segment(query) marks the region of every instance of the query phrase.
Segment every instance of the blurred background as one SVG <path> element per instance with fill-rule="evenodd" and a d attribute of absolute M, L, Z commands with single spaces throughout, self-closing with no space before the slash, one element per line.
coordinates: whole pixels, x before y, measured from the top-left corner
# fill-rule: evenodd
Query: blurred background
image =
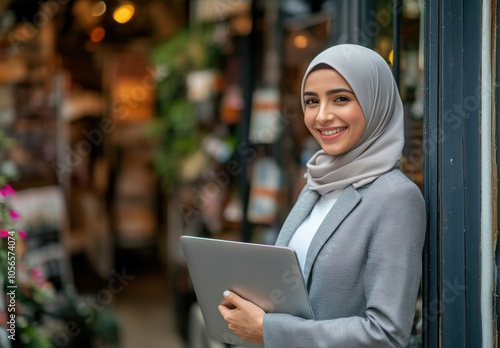
<path fill-rule="evenodd" d="M 273 244 L 281 225 L 304 182 L 303 176 L 306 160 L 319 148 L 303 124 L 299 93 L 302 75 L 311 58 L 330 44 L 352 42 L 375 49 L 392 65 L 405 106 L 406 143 L 402 165 L 403 171 L 421 187 L 422 183 L 422 2 L 418 0 L 310 0 L 0 0 L 0 234 L 3 289 L 7 289 L 9 279 L 6 264 L 9 231 L 14 231 L 16 259 L 16 341 L 7 339 L 9 299 L 0 295 L 0 340 L 0 347 L 170 347 L 222 347 L 206 337 L 178 239 L 184 234 Z M 419 346 L 420 315 L 417 310 L 412 346 Z"/>

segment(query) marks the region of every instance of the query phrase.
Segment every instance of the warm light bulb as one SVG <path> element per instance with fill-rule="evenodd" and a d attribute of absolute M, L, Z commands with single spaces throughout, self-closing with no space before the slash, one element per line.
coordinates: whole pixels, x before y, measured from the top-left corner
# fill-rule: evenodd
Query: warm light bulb
<path fill-rule="evenodd" d="M 105 32 L 104 28 L 100 27 L 97 27 L 93 29 L 90 35 L 90 38 L 92 42 L 97 43 L 103 40 L 105 36 Z"/>
<path fill-rule="evenodd" d="M 91 11 L 91 15 L 95 17 L 99 17 L 103 15 L 106 11 L 106 5 L 104 1 L 99 1 L 92 6 Z"/>
<path fill-rule="evenodd" d="M 113 19 L 117 22 L 123 24 L 123 23 L 127 23 L 133 16 L 135 11 L 135 7 L 131 4 L 123 4 L 116 9 L 113 14 Z"/>
<path fill-rule="evenodd" d="M 294 45 L 298 48 L 306 48 L 308 45 L 308 38 L 304 35 L 296 35 L 294 39 Z"/>

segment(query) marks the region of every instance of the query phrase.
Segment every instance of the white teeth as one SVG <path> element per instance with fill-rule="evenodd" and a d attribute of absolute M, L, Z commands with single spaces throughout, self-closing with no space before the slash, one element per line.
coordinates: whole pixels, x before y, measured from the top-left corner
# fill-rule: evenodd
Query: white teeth
<path fill-rule="evenodd" d="M 340 127 L 342 128 L 338 128 L 334 130 L 321 131 L 322 134 L 327 136 L 335 134 L 342 131 L 346 129 L 348 127 Z"/>

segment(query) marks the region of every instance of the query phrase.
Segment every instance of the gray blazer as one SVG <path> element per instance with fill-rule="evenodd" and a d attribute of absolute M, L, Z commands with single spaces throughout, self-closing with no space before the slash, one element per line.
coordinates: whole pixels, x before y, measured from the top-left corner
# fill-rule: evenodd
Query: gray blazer
<path fill-rule="evenodd" d="M 421 275 L 421 260 L 426 228 L 425 204 L 419 188 L 401 172 L 395 169 L 379 177 L 371 184 L 355 189 L 351 186 L 346 188 L 322 223 L 313 239 L 307 254 L 304 272 L 315 320 L 307 320 L 286 314 L 265 314 L 263 326 L 265 347 L 298 347 L 302 348 L 321 347 L 407 347 L 413 323 Z M 284 224 L 276 242 L 277 245 L 288 245 L 294 232 L 311 210 L 320 195 L 306 188 L 302 192 Z"/>

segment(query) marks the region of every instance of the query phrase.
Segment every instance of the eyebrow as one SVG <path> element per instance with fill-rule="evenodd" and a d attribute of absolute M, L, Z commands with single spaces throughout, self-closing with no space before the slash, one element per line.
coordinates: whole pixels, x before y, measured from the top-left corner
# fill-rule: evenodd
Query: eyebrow
<path fill-rule="evenodd" d="M 341 93 L 345 93 L 345 92 L 355 95 L 353 91 L 343 88 L 340 88 L 336 89 L 332 89 L 327 91 L 326 94 L 328 96 L 334 94 Z M 318 94 L 316 92 L 306 91 L 304 92 L 304 96 L 318 96 Z"/>

